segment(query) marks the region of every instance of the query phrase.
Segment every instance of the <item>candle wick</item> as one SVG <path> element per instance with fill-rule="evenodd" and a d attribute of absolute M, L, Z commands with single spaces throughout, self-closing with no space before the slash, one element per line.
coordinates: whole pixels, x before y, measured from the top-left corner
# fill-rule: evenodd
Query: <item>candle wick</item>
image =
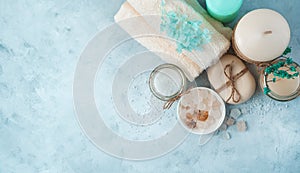
<path fill-rule="evenodd" d="M 268 30 L 269 31 L 265 31 L 264 34 L 272 34 L 272 31 Z"/>

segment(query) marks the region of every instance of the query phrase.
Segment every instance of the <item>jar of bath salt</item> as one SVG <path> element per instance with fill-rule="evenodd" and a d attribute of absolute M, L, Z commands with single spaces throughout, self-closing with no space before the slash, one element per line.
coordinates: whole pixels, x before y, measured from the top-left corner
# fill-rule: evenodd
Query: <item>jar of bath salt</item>
<path fill-rule="evenodd" d="M 182 93 L 187 89 L 187 80 L 183 72 L 178 66 L 171 64 L 163 64 L 158 66 L 152 71 L 150 75 L 149 82 L 150 89 L 154 96 L 163 101 L 167 101 L 178 96 Z"/>
<path fill-rule="evenodd" d="M 204 87 L 197 87 L 190 90 L 184 95 L 180 98 L 179 103 L 177 107 L 177 111 L 178 119 L 184 128 L 192 133 L 200 135 L 210 134 L 216 131 L 222 124 L 225 118 L 226 109 L 225 104 L 221 97 L 217 93 L 211 89 Z"/>
<path fill-rule="evenodd" d="M 260 76 L 260 85 L 264 93 L 265 94 L 271 98 L 278 101 L 289 101 L 294 99 L 300 95 L 300 79 L 299 77 L 300 69 L 299 65 L 290 58 L 278 58 L 266 66 Z"/>

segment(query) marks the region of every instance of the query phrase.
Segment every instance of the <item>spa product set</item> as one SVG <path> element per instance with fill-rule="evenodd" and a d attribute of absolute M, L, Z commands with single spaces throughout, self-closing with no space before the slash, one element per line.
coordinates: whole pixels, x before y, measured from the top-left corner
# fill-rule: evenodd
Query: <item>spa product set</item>
<path fill-rule="evenodd" d="M 121 7 L 115 16 L 115 20 L 130 35 L 135 35 L 134 39 L 150 51 L 156 54 L 166 63 L 155 68 L 149 77 L 149 85 L 153 94 L 158 98 L 166 102 L 164 108 L 170 108 L 178 99 L 177 108 L 178 119 L 185 128 L 196 134 L 210 134 L 217 130 L 224 121 L 226 112 L 225 103 L 232 104 L 244 103 L 252 97 L 256 88 L 255 79 L 244 62 L 256 65 L 260 75 L 258 80 L 263 93 L 275 100 L 288 101 L 297 98 L 300 92 L 299 65 L 289 57 L 291 50 L 289 46 L 291 32 L 288 23 L 284 17 L 276 11 L 268 9 L 256 9 L 243 16 L 232 29 L 222 24 L 234 21 L 244 0 L 206 0 L 207 11 L 195 0 L 127 0 Z M 212 88 L 198 87 L 190 84 L 205 70 Z M 124 25 L 120 22 L 135 17 L 139 22 L 139 26 Z M 136 37 L 140 31 L 144 34 L 146 30 L 149 34 Z M 231 46 L 235 50 L 233 54 L 227 53 Z M 173 87 L 171 92 L 169 85 Z"/>

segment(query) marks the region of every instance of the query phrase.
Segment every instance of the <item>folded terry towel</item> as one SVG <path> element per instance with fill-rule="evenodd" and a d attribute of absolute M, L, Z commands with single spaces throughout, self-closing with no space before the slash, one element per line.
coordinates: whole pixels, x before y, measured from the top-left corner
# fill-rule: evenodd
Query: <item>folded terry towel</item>
<path fill-rule="evenodd" d="M 209 17 L 205 11 L 195 0 L 168 0 L 162 8 L 161 4 L 161 0 L 149 0 L 145 1 L 135 0 L 129 0 L 125 2 L 115 16 L 115 21 L 119 23 L 123 29 L 127 31 L 131 35 L 136 36 L 139 30 L 145 30 L 154 35 L 163 35 L 168 36 L 167 33 L 162 33 L 161 30 L 162 19 L 157 17 L 140 17 L 149 15 L 162 16 L 162 9 L 168 12 L 175 12 L 186 16 L 190 21 L 201 21 L 200 29 L 207 30 L 211 33 L 210 37 L 210 41 L 204 44 L 198 49 L 194 49 L 190 50 L 182 49 L 178 52 L 178 44 L 172 40 L 161 37 L 136 37 L 135 39 L 149 50 L 159 55 L 164 61 L 178 65 L 183 70 L 190 81 L 195 79 L 204 69 L 216 63 L 223 54 L 226 53 L 230 46 L 230 42 L 211 25 L 212 22 L 218 29 L 221 33 L 227 33 L 228 38 L 230 39 L 231 29 L 226 28 L 221 24 L 210 18 L 208 22 L 204 16 Z M 139 26 L 129 26 L 120 22 L 119 21 L 133 17 L 138 17 L 139 22 Z"/>

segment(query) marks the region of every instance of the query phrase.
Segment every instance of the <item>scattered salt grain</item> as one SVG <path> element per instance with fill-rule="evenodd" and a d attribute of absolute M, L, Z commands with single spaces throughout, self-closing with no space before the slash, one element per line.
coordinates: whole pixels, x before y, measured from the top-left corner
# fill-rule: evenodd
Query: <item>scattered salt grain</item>
<path fill-rule="evenodd" d="M 233 119 L 238 119 L 241 115 L 241 111 L 239 109 L 235 108 L 236 109 L 231 109 L 230 113 L 230 117 L 235 118 Z"/>
<path fill-rule="evenodd" d="M 226 122 L 227 125 L 230 126 L 234 125 L 235 123 L 235 119 L 234 119 L 231 117 L 229 117 Z"/>
<path fill-rule="evenodd" d="M 226 132 L 223 133 L 223 139 L 228 140 L 232 137 L 231 136 L 230 133 L 226 131 Z"/>
<path fill-rule="evenodd" d="M 242 108 L 241 110 L 241 114 L 248 114 L 250 110 L 247 108 Z"/>
<path fill-rule="evenodd" d="M 239 121 L 236 123 L 237 129 L 238 131 L 243 132 L 247 130 L 247 126 L 245 121 Z"/>

